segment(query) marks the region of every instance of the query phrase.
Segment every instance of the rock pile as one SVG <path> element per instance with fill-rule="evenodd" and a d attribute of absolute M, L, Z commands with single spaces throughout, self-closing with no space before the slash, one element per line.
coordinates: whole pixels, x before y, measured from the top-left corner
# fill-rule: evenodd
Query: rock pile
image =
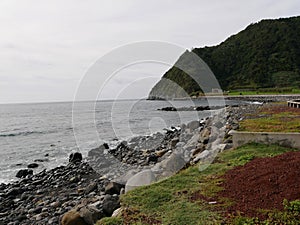
<path fill-rule="evenodd" d="M 0 224 L 10 225 L 19 224 L 30 225 L 58 224 L 61 218 L 66 212 L 71 211 L 64 218 L 65 224 L 68 224 L 69 218 L 87 221 L 86 224 L 94 224 L 88 221 L 100 218 L 104 216 L 110 216 L 115 209 L 119 207 L 119 199 L 120 187 L 116 188 L 113 184 L 109 187 L 105 188 L 109 183 L 107 179 L 102 177 L 98 174 L 86 163 L 78 161 L 75 163 L 70 163 L 66 166 L 61 166 L 48 171 L 43 171 L 35 175 L 29 174 L 24 178 L 17 182 L 9 184 L 0 184 Z"/>
<path fill-rule="evenodd" d="M 216 110 L 221 109 L 225 107 L 229 107 L 229 105 L 224 105 L 226 106 L 199 106 L 183 107 L 178 107 L 180 108 L 172 107 L 164 107 L 157 110 L 164 111 L 201 111 L 212 110 Z M 237 105 L 233 105 L 233 107 L 239 106 Z"/>

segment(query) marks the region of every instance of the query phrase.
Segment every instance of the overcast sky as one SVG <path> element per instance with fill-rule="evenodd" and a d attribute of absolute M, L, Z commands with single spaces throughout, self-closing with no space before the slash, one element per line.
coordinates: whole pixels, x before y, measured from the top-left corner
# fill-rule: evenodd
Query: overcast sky
<path fill-rule="evenodd" d="M 0 103 L 21 102 L 68 101 L 73 100 L 77 88 L 81 79 L 95 61 L 119 46 L 138 41 L 155 40 L 173 43 L 188 49 L 195 47 L 209 46 L 218 44 L 231 35 L 240 31 L 250 24 L 265 18 L 276 18 L 300 15 L 300 0 L 254 0 L 250 1 L 232 0 L 190 0 L 185 1 L 155 0 L 148 1 L 140 0 L 101 1 L 77 0 L 42 1 L 26 0 L 0 0 L 0 61 Z M 169 68 L 165 66 L 144 66 L 138 65 L 120 74 L 111 80 L 102 94 L 103 98 L 115 98 L 115 90 L 120 90 L 141 76 L 153 77 L 131 86 L 130 91 L 126 91 L 122 97 L 131 98 L 146 97 L 151 87 L 163 74 Z"/>

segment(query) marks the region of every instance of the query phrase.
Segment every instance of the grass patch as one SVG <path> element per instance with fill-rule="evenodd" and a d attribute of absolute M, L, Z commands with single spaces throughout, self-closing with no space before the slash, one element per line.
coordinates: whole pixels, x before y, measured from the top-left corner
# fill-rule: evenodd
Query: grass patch
<path fill-rule="evenodd" d="M 95 225 L 119 225 L 123 224 L 123 220 L 121 218 L 115 217 L 105 217 L 98 221 L 97 222 Z"/>
<path fill-rule="evenodd" d="M 240 131 L 259 132 L 299 132 L 300 128 L 300 111 L 299 109 L 287 107 L 286 104 L 277 104 L 275 105 L 268 105 L 261 108 L 257 113 L 258 114 L 248 116 L 249 118 L 245 120 L 240 122 Z"/>
<path fill-rule="evenodd" d="M 222 214 L 231 203 L 228 199 L 219 200 L 214 204 L 209 203 L 215 200 L 214 198 L 221 189 L 220 184 L 223 180 L 219 177 L 229 170 L 236 166 L 243 165 L 257 157 L 271 157 L 285 152 L 292 151 L 292 149 L 282 147 L 274 145 L 252 144 L 248 144 L 237 149 L 224 152 L 218 155 L 217 159 L 204 171 L 199 172 L 199 165 L 190 167 L 167 179 L 145 187 L 141 187 L 131 191 L 121 197 L 121 203 L 127 213 L 123 214 L 124 224 L 216 224 L 220 224 L 226 222 L 232 223 L 237 218 L 233 218 L 228 221 L 224 218 Z"/>
<path fill-rule="evenodd" d="M 274 211 L 266 212 L 268 214 L 268 218 L 267 219 L 262 221 L 257 218 L 255 218 L 237 217 L 233 219 L 233 223 L 239 225 L 262 225 L 279 224 L 283 224 L 296 225 L 300 224 L 300 200 L 296 200 L 290 202 L 285 199 L 283 202 L 284 207 L 284 211 L 282 212 L 278 211 Z"/>
<path fill-rule="evenodd" d="M 246 91 L 240 90 L 231 90 L 229 93 L 228 91 L 228 95 L 232 96 L 247 95 L 274 95 L 291 94 L 300 94 L 300 89 L 298 88 L 271 88 L 269 89 L 261 89 L 249 91 L 245 90 Z"/>

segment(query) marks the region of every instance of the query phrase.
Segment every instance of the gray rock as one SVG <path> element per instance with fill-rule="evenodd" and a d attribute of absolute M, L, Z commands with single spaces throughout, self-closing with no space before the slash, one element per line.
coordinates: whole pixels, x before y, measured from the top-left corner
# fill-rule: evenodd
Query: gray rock
<path fill-rule="evenodd" d="M 221 128 L 225 125 L 220 121 L 218 121 L 212 125 L 220 129 Z"/>
<path fill-rule="evenodd" d="M 184 146 L 185 144 L 186 143 L 181 141 L 177 143 L 175 147 L 178 148 L 180 148 Z"/>
<path fill-rule="evenodd" d="M 176 153 L 172 153 L 169 157 L 160 163 L 160 167 L 162 168 L 162 174 L 161 174 L 157 177 L 162 178 L 167 177 L 172 175 L 176 173 L 183 168 L 186 164 L 185 159 L 184 161 L 184 156 L 181 154 Z"/>
<path fill-rule="evenodd" d="M 98 220 L 105 216 L 104 215 L 102 211 L 98 210 L 95 206 L 91 205 L 88 205 L 83 207 L 76 211 L 80 211 L 79 212 L 80 217 L 89 225 L 94 225 L 97 221 Z"/>
<path fill-rule="evenodd" d="M 129 179 L 126 184 L 125 188 L 125 192 L 127 192 L 141 186 L 148 185 L 156 181 L 156 179 L 153 172 L 149 169 L 148 170 L 144 170 L 138 173 Z"/>
<path fill-rule="evenodd" d="M 116 194 L 120 194 L 121 189 L 126 187 L 124 186 L 126 185 L 119 183 L 115 182 L 111 182 L 107 184 L 105 188 L 105 194 L 109 194 L 111 195 Z"/>
<path fill-rule="evenodd" d="M 87 194 L 88 194 L 97 189 L 97 183 L 96 182 L 92 182 L 92 184 L 91 182 L 85 190 L 84 193 Z"/>
<path fill-rule="evenodd" d="M 175 137 L 177 138 L 173 138 L 170 143 L 171 148 L 174 148 L 179 141 L 179 138 Z"/>
<path fill-rule="evenodd" d="M 118 197 L 116 196 L 106 195 L 103 201 L 103 211 L 106 216 L 111 216 L 113 214 L 114 210 L 115 210 L 120 207 L 120 202 Z"/>
<path fill-rule="evenodd" d="M 58 224 L 58 221 L 56 217 L 53 217 L 48 220 L 48 224 L 52 225 L 57 224 Z"/>
<path fill-rule="evenodd" d="M 187 128 L 188 128 L 192 131 L 200 127 L 200 122 L 198 121 L 192 121 L 187 124 Z"/>
<path fill-rule="evenodd" d="M 103 154 L 103 152 L 107 149 L 109 149 L 108 145 L 105 143 L 104 144 L 100 146 L 97 148 L 93 149 L 88 152 L 88 157 L 96 157 L 102 154 Z"/>
<path fill-rule="evenodd" d="M 208 157 L 210 156 L 211 152 L 207 150 L 204 150 L 204 151 L 197 155 L 196 156 L 193 161 L 193 163 L 196 163 L 200 161 L 200 160 L 204 160 Z"/>

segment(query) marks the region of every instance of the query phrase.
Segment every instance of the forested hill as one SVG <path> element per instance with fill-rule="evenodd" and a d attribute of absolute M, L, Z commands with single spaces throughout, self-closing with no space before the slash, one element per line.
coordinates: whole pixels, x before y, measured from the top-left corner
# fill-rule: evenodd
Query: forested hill
<path fill-rule="evenodd" d="M 244 30 L 230 37 L 219 45 L 211 47 L 197 48 L 193 49 L 192 53 L 187 51 L 178 59 L 177 63 L 187 62 L 190 54 L 194 53 L 201 57 L 207 64 L 213 72 L 218 80 L 223 90 L 246 89 L 271 88 L 276 87 L 300 87 L 300 17 L 283 18 L 271 20 L 271 19 L 261 21 L 250 25 Z M 175 82 L 181 87 L 190 95 L 201 92 L 200 88 L 194 80 L 183 71 L 174 66 L 164 74 L 163 77 Z M 156 96 L 163 97 L 183 97 L 173 85 L 164 83 L 163 79 L 154 86 L 149 95 L 150 99 Z"/>

